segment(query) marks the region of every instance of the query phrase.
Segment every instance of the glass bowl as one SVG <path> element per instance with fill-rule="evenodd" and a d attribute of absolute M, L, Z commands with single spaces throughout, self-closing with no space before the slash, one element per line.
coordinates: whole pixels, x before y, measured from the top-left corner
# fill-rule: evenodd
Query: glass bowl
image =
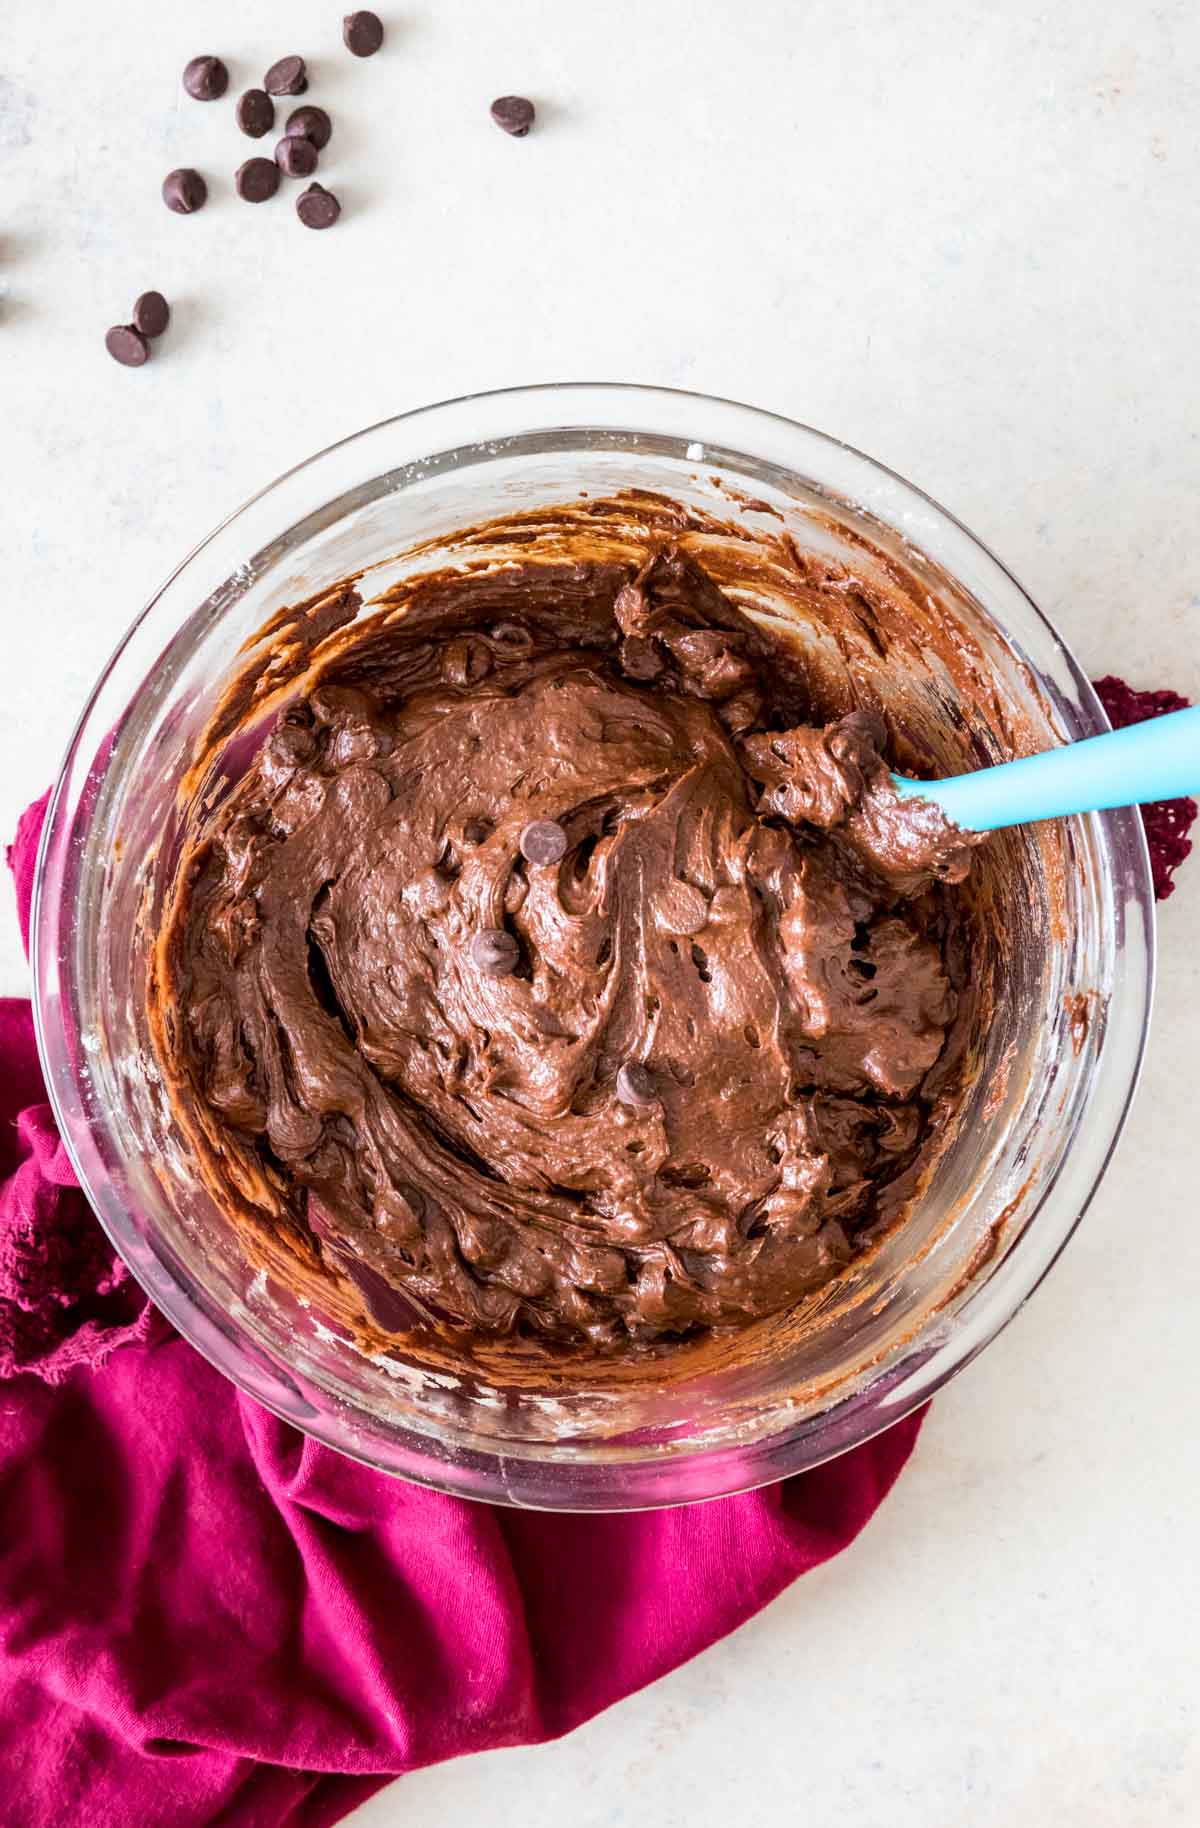
<path fill-rule="evenodd" d="M 963 1117 L 906 1223 L 798 1312 L 761 1323 L 755 1337 L 705 1352 L 684 1347 L 635 1373 L 593 1364 L 506 1379 L 429 1363 L 418 1351 L 364 1352 L 337 1318 L 254 1263 L 192 1170 L 148 1048 L 142 996 L 146 941 L 138 910 L 158 908 L 179 851 L 178 789 L 196 742 L 247 640 L 282 608 L 366 568 L 368 590 L 445 559 L 457 529 L 513 511 L 634 488 L 663 492 L 755 539 L 785 526 L 800 545 L 907 591 L 916 624 L 929 606 L 957 620 L 990 708 L 973 703 L 963 677 L 913 653 L 904 667 L 864 646 L 849 667 L 929 737 L 929 754 L 946 769 L 1096 733 L 1107 720 L 1067 646 L 999 562 L 952 516 L 888 469 L 817 431 L 732 402 L 643 387 L 573 385 L 514 390 L 456 400 L 379 423 L 296 467 L 250 501 L 189 556 L 134 623 L 96 687 L 73 738 L 51 803 L 37 869 L 33 939 L 37 1030 L 50 1098 L 83 1187 L 116 1249 L 181 1334 L 247 1393 L 308 1434 L 377 1468 L 467 1497 L 553 1509 L 635 1509 L 730 1494 L 803 1470 L 861 1442 L 919 1405 L 991 1340 L 1031 1293 L 1070 1237 L 1102 1177 L 1130 1103 L 1144 1046 L 1152 984 L 1153 908 L 1146 844 L 1136 810 L 1113 811 L 1005 834 L 1007 879 L 989 944 L 998 993 L 988 1032 L 978 1037 Z"/>

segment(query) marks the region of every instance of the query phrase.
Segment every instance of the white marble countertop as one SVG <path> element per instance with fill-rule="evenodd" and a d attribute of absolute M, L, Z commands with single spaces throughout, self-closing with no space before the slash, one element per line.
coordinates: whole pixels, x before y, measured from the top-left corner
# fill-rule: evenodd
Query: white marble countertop
<path fill-rule="evenodd" d="M 1192 1 L 746 0 L 519 0 L 386 6 L 386 51 L 366 64 L 345 55 L 333 0 L 248 9 L 234 0 L 126 0 L 120 10 L 62 0 L 10 10 L 0 66 L 0 543 L 7 577 L 1 608 L 0 827 L 49 782 L 86 689 L 132 615 L 198 537 L 291 461 L 387 413 L 475 388 L 559 378 L 646 380 L 736 396 L 822 426 L 894 465 L 955 510 L 1006 560 L 1092 668 L 1200 694 L 1196 145 L 1200 16 Z M 1159 1828 L 1200 1819 L 1200 1734 L 1195 1627 L 1200 1591 L 1200 1481 L 1194 1344 L 1200 1300 L 1195 1065 L 1200 1036 L 1199 861 L 1161 912 L 1161 985 L 1146 1080 L 1118 1160 L 1066 1257 L 1020 1319 L 937 1403 L 910 1470 L 861 1541 L 706 1656 L 551 1748 L 487 1755 L 402 1780 L 359 1812 L 359 1828 L 437 1819 L 442 1827 L 754 1826 Z M 346 215 L 329 235 L 302 231 L 283 197 L 257 210 L 233 198 L 229 174 L 247 148 L 224 105 L 191 104 L 177 84 L 186 57 L 210 49 L 228 58 L 236 92 L 281 53 L 304 51 L 338 127 L 320 176 L 342 194 Z M 150 367 L 124 372 L 104 355 L 102 333 L 150 285 L 169 294 L 176 319 Z M 206 211 L 177 219 L 158 200 L 160 177 L 182 162 L 219 174 Z M 533 137 L 508 141 L 488 121 L 488 100 L 506 90 L 530 93 L 543 111 Z M 7 905 L 0 905 L 0 991 L 22 991 L 24 968 Z"/>

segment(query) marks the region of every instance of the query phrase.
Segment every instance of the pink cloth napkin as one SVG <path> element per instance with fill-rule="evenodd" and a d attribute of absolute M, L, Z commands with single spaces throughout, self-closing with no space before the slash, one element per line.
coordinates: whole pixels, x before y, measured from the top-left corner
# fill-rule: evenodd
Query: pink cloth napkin
<path fill-rule="evenodd" d="M 838 1552 L 863 1528 L 913 1451 L 920 1415 L 823 1467 L 762 1492 L 699 1506 L 626 1516 L 560 1516 L 491 1509 L 390 1480 L 311 1442 L 240 1394 L 168 1327 L 109 1248 L 76 1183 L 41 1086 L 28 1003 L 0 999 L 0 1614 L 0 1817 L 7 1828 L 324 1828 L 396 1775 L 461 1753 L 555 1737 L 689 1658 L 748 1618 L 795 1578 Z M 43 801 L 25 815 L 10 853 L 25 931 Z M 1184 855 L 1192 805 L 1174 817 L 1157 853 L 1168 893 L 1170 868 Z"/>

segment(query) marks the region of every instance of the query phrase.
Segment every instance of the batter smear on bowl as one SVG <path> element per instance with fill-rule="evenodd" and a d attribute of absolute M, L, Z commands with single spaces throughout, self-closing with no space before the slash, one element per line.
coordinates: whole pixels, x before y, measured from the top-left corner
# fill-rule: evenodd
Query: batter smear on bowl
<path fill-rule="evenodd" d="M 889 784 L 883 720 L 860 709 L 821 729 L 808 722 L 802 655 L 746 617 L 693 557 L 666 539 L 636 564 L 528 561 L 430 577 L 395 616 L 375 617 L 313 669 L 186 858 L 159 942 L 154 986 L 160 1049 L 175 1099 L 231 1197 L 286 1212 L 334 1274 L 358 1283 L 378 1323 L 625 1352 L 774 1314 L 827 1281 L 899 1213 L 916 1184 L 947 1091 L 941 1062 L 963 989 L 961 883 L 973 842 L 926 803 L 899 803 Z"/>

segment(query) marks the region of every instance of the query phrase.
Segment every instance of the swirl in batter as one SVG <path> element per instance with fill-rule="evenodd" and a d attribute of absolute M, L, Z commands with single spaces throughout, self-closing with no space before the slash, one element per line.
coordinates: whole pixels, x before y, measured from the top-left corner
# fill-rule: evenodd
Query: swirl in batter
<path fill-rule="evenodd" d="M 860 711 L 825 729 L 808 727 L 798 657 L 748 622 L 691 558 L 667 545 L 642 566 L 525 564 L 434 582 L 399 620 L 373 628 L 286 710 L 184 870 L 159 957 L 170 1076 L 215 1150 L 231 1164 L 251 1157 L 339 1275 L 352 1275 L 382 1323 L 522 1336 L 617 1351 L 745 1322 L 787 1306 L 834 1275 L 913 1183 L 931 1121 L 929 1083 L 957 1005 L 946 959 L 968 844 L 931 806 L 897 801 L 881 758 L 883 723 Z"/>

